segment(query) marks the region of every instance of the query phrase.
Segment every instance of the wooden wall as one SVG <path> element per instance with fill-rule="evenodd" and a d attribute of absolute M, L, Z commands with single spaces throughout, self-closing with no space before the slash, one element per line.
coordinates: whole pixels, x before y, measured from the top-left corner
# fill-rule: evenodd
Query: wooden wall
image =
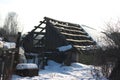
<path fill-rule="evenodd" d="M 49 49 L 56 49 L 56 48 L 61 46 L 68 45 L 68 43 L 65 38 L 63 34 L 62 36 L 59 31 L 55 28 L 52 27 L 54 27 L 51 23 L 47 22 L 46 31 L 46 36 L 45 34 L 46 40 L 46 48 Z"/>

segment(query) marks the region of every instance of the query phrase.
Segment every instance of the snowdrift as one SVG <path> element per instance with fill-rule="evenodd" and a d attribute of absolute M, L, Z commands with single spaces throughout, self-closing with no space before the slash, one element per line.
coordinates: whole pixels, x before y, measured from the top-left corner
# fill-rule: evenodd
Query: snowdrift
<path fill-rule="evenodd" d="M 12 80 L 108 80 L 102 76 L 101 72 L 95 73 L 94 67 L 90 65 L 86 65 L 79 63 L 72 63 L 71 66 L 63 66 L 63 65 L 50 60 L 48 61 L 48 65 L 47 67 L 46 65 L 44 70 L 39 70 L 39 76 L 29 77 L 22 77 L 17 75 L 13 75 L 12 78 Z M 98 76 L 99 74 L 99 78 Z"/>

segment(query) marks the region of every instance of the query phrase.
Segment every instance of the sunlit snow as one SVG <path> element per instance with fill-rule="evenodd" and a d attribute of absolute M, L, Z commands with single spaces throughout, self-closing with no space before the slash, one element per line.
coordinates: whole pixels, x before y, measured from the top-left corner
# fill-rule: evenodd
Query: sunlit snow
<path fill-rule="evenodd" d="M 49 62 L 48 60 L 48 65 L 47 67 L 46 65 L 44 70 L 39 70 L 39 76 L 29 77 L 22 77 L 14 74 L 12 77 L 12 80 L 102 80 L 106 80 L 100 73 L 99 71 L 99 79 L 97 77 L 95 72 L 94 71 L 94 67 L 89 65 L 90 66 L 79 63 L 72 63 L 71 66 L 64 66 L 60 64 L 50 60 Z"/>

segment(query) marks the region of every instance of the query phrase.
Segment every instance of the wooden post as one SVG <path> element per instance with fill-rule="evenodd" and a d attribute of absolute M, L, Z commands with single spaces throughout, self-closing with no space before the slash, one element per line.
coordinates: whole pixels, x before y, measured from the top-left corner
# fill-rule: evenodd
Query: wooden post
<path fill-rule="evenodd" d="M 18 36 L 16 42 L 16 47 L 17 49 L 20 45 L 20 44 L 21 32 L 18 32 Z"/>
<path fill-rule="evenodd" d="M 5 74 L 4 70 L 5 64 L 5 53 L 7 53 L 3 51 L 2 62 L 2 66 L 1 75 L 1 79 L 0 80 L 4 80 L 5 76 L 4 72 Z"/>

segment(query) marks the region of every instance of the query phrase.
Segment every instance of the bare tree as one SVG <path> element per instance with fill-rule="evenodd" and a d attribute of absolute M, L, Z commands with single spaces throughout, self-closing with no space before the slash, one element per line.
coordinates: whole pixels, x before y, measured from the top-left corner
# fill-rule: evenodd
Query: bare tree
<path fill-rule="evenodd" d="M 104 39 L 108 44 L 110 47 L 120 47 L 120 23 L 119 19 L 116 23 L 108 22 L 106 25 L 106 31 L 105 29 L 103 33 L 107 36 L 105 37 L 104 38 Z"/>
<path fill-rule="evenodd" d="M 106 50 L 107 55 L 105 56 L 111 56 L 113 58 L 117 59 L 116 63 L 115 61 L 115 66 L 112 71 L 109 77 L 110 79 L 111 80 L 120 80 L 120 75 L 119 77 L 120 71 L 120 67 L 119 69 L 120 65 L 120 21 L 119 20 L 115 23 L 108 23 L 107 26 L 106 30 L 103 32 L 106 36 L 105 40 L 109 45 L 110 46 L 108 50 Z"/>
<path fill-rule="evenodd" d="M 5 20 L 3 28 L 6 32 L 6 34 L 10 34 L 13 35 L 17 34 L 18 30 L 18 22 L 17 18 L 18 20 L 18 16 L 15 12 L 12 12 L 8 13 L 8 14 Z"/>

